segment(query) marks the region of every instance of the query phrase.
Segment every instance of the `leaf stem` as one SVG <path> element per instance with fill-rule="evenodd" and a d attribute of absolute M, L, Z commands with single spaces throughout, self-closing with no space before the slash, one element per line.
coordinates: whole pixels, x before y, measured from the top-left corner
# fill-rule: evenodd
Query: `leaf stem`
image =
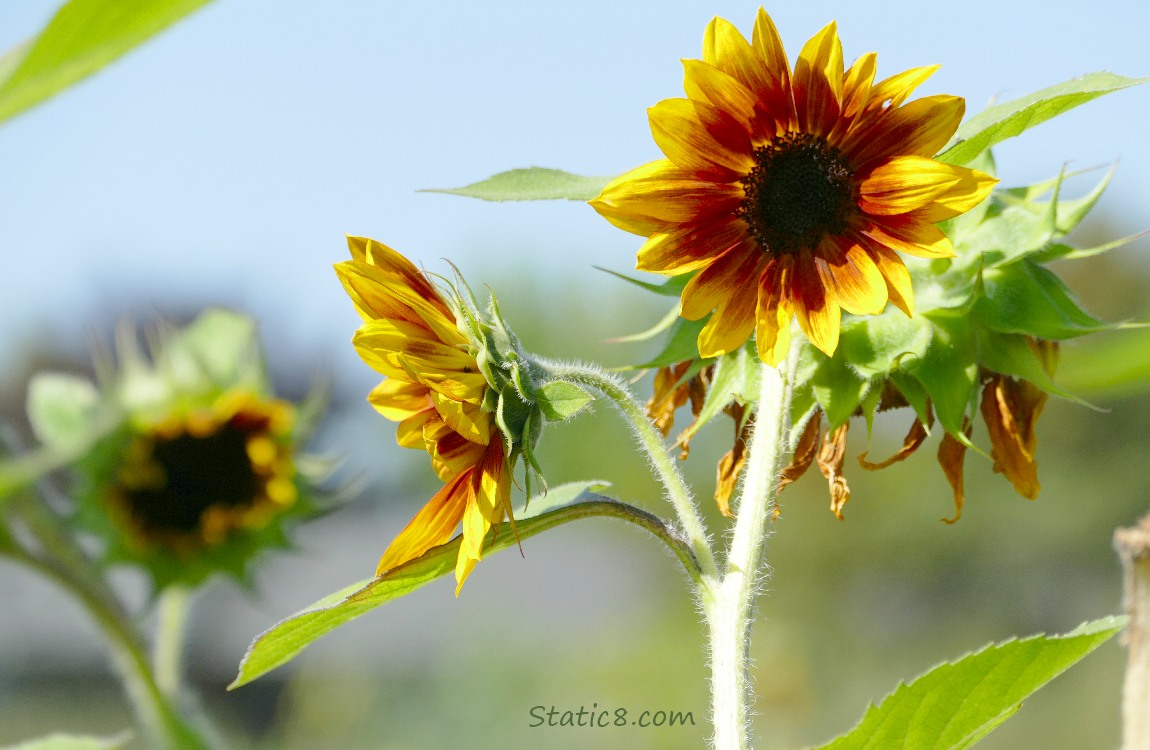
<path fill-rule="evenodd" d="M 737 505 L 735 526 L 720 582 L 703 593 L 703 608 L 710 633 L 710 654 L 712 674 L 712 714 L 714 729 L 713 747 L 719 750 L 745 750 L 750 747 L 749 707 L 752 693 L 748 672 L 751 627 L 753 622 L 756 589 L 760 581 L 766 540 L 769 535 L 768 520 L 773 510 L 782 463 L 787 451 L 786 439 L 794 377 L 798 359 L 799 342 L 794 341 L 782 369 L 764 365 L 761 369 L 761 390 L 741 493 Z"/>
<path fill-rule="evenodd" d="M 181 693 L 183 668 L 182 660 L 191 593 L 183 586 L 174 585 L 166 587 L 160 594 L 157 609 L 157 626 L 152 652 L 155 677 L 158 687 L 169 700 L 178 703 Z"/>
<path fill-rule="evenodd" d="M 615 377 L 591 366 L 548 363 L 539 363 L 555 378 L 593 388 L 612 401 L 630 424 L 677 514 L 703 579 L 716 579 L 718 571 L 714 555 L 705 526 L 692 497 L 691 493 L 661 435 L 649 418 L 641 404 L 627 387 Z"/>

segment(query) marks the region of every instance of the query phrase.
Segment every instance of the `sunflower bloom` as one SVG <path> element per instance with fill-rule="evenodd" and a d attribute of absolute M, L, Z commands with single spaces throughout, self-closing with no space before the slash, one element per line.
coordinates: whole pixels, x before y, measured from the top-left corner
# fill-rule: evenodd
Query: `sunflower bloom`
<path fill-rule="evenodd" d="M 296 412 L 290 403 L 273 399 L 264 399 L 242 390 L 222 394 L 210 407 L 190 409 L 131 426 L 132 436 L 120 457 L 116 478 L 108 490 L 109 509 L 133 547 L 140 550 L 162 547 L 182 557 L 223 544 L 235 531 L 258 531 L 298 500 L 291 438 Z"/>
<path fill-rule="evenodd" d="M 760 8 L 750 43 L 729 22 L 716 17 L 706 29 L 702 60 L 684 60 L 686 98 L 665 100 L 648 110 L 653 137 L 666 157 L 614 179 L 590 205 L 618 227 L 647 238 L 638 252 L 637 269 L 670 275 L 695 273 L 681 294 L 681 316 L 694 321 L 713 313 L 697 337 L 700 356 L 712 357 L 735 350 L 754 333 L 760 359 L 777 365 L 788 349 L 792 317 L 811 342 L 830 356 L 838 345 L 841 312 L 877 315 L 889 301 L 908 315 L 914 314 L 910 274 L 897 252 L 928 258 L 952 257 L 952 244 L 935 223 L 967 211 L 987 197 L 997 180 L 974 170 L 945 164 L 932 158 L 954 134 L 964 114 L 964 99 L 942 95 L 906 100 L 938 66 L 920 67 L 875 83 L 876 55 L 869 52 L 846 70 L 834 22 L 805 44 L 792 71 L 771 18 Z"/>
<path fill-rule="evenodd" d="M 463 536 L 455 572 L 457 593 L 479 559 L 489 530 L 511 516 L 509 472 L 502 435 L 482 404 L 489 386 L 458 325 L 452 309 L 425 275 L 398 252 L 369 238 L 348 237 L 352 260 L 335 265 L 336 272 L 364 322 L 352 340 L 362 359 L 385 378 L 367 398 L 380 414 L 398 423 L 397 440 L 401 446 L 427 450 L 437 475 L 446 483 L 388 547 L 381 558 L 376 574 L 381 574 L 451 540 L 461 523 Z"/>

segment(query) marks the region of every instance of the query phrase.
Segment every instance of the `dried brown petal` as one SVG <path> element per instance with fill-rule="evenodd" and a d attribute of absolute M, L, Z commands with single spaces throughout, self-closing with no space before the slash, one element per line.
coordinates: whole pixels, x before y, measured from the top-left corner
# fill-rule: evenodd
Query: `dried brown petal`
<path fill-rule="evenodd" d="M 808 421 L 792 455 L 791 462 L 781 473 L 778 486 L 780 492 L 787 486 L 804 475 L 816 456 L 821 428 L 821 412 L 816 410 Z"/>
<path fill-rule="evenodd" d="M 953 524 L 960 519 L 965 499 L 964 488 L 963 468 L 966 446 L 948 432 L 944 432 L 938 451 L 938 461 L 953 491 L 956 512 L 953 518 L 943 518 L 944 523 Z M 963 432 L 968 439 L 973 432 L 968 419 L 964 417 L 963 426 Z"/>
<path fill-rule="evenodd" d="M 1029 382 L 995 374 L 987 383 L 982 393 L 981 410 L 992 445 L 991 456 L 994 461 L 994 471 L 1005 475 L 1019 494 L 1029 499 L 1037 497 L 1040 488 L 1037 476 L 1037 465 L 1034 457 L 1037 443 L 1035 426 L 1047 399 L 1046 392 Z"/>
<path fill-rule="evenodd" d="M 850 490 L 842 471 L 845 458 L 846 439 L 849 423 L 844 423 L 832 431 L 827 431 L 817 457 L 817 463 L 821 473 L 827 478 L 831 504 L 831 510 L 839 520 L 843 520 L 842 508 L 850 498 Z"/>
<path fill-rule="evenodd" d="M 902 448 L 896 453 L 885 460 L 877 463 L 873 463 L 866 460 L 867 452 L 859 455 L 857 460 L 863 469 L 873 471 L 886 468 L 895 463 L 903 461 L 917 451 L 925 440 L 928 434 L 925 427 L 916 417 L 904 439 Z"/>
<path fill-rule="evenodd" d="M 746 453 L 750 437 L 753 431 L 754 414 L 746 415 L 747 407 L 734 401 L 725 411 L 735 419 L 735 438 L 733 447 L 720 460 L 717 467 L 716 487 L 714 497 L 721 513 L 727 517 L 734 517 L 730 507 L 730 500 L 746 460 Z"/>
<path fill-rule="evenodd" d="M 674 424 L 674 415 L 676 410 L 688 401 L 688 385 L 678 383 L 690 366 L 690 360 L 675 364 L 673 367 L 662 367 L 656 371 L 653 395 L 646 405 L 646 414 L 665 437 L 669 434 Z"/>

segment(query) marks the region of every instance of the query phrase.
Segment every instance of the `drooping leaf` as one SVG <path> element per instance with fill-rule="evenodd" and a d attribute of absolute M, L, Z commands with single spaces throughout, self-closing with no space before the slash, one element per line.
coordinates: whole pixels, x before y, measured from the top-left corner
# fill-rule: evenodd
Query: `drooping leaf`
<path fill-rule="evenodd" d="M 1144 82 L 1149 79 L 1132 79 L 1105 72 L 1096 72 L 1055 85 L 1014 100 L 991 107 L 970 118 L 960 126 L 950 147 L 938 157 L 941 161 L 958 165 L 967 164 L 984 151 L 1002 141 L 1020 134 L 1026 130 L 1100 96 Z"/>
<path fill-rule="evenodd" d="M 932 318 L 933 336 L 925 354 L 919 359 L 908 358 L 905 364 L 906 370 L 922 384 L 930 398 L 935 414 L 948 432 L 965 442 L 962 427 L 963 418 L 976 395 L 978 364 L 974 330 L 968 318 L 952 317 Z"/>
<path fill-rule="evenodd" d="M 457 188 L 427 189 L 420 192 L 442 193 L 493 201 L 557 200 L 561 199 L 587 201 L 595 198 L 614 177 L 582 176 L 551 168 L 530 167 L 509 170 L 495 175 L 485 180 Z"/>
<path fill-rule="evenodd" d="M 1018 710 L 1023 700 L 1091 652 L 1122 629 L 1126 618 L 1110 617 L 1087 623 L 1063 636 L 1036 636 L 989 646 L 954 662 L 942 664 L 910 683 L 901 685 L 878 706 L 871 706 L 856 727 L 817 750 L 964 750 L 974 745 Z"/>
<path fill-rule="evenodd" d="M 857 318 L 843 325 L 840 340 L 842 355 L 863 378 L 886 374 L 891 371 L 899 360 L 908 356 L 919 358 L 925 353 L 931 339 L 931 325 L 924 316 L 918 315 L 908 318 L 900 311 L 892 309 L 880 315 Z"/>
<path fill-rule="evenodd" d="M 1044 339 L 1061 340 L 1112 328 L 1112 324 L 1096 319 L 1081 309 L 1064 283 L 1055 274 L 1044 267 L 1027 260 L 984 271 L 982 276 L 984 293 L 976 303 L 974 311 L 979 321 L 990 329 L 1006 333 L 1020 333 Z"/>
<path fill-rule="evenodd" d="M 810 384 L 814 397 L 826 415 L 832 429 L 847 421 L 854 414 L 873 382 L 859 375 L 842 356 L 823 358 L 810 378 Z"/>
<path fill-rule="evenodd" d="M 330 595 L 274 626 L 254 640 L 241 662 L 238 675 L 228 689 L 235 689 L 288 662 L 319 637 L 377 607 L 407 594 L 437 578 L 453 573 L 461 538 L 458 536 L 449 543 L 433 548 L 422 556 L 369 581 L 354 584 Z M 571 521 L 592 517 L 614 517 L 631 522 L 647 530 L 667 544 L 693 575 L 699 568 L 687 543 L 658 517 L 629 505 L 594 493 L 589 488 L 604 486 L 598 482 L 582 482 L 554 488 L 544 497 L 533 499 L 528 505 L 534 515 L 521 517 L 516 523 L 516 530 L 513 534 L 507 524 L 492 530 L 483 551 L 490 555 L 546 530 Z"/>
<path fill-rule="evenodd" d="M 0 62 L 0 121 L 5 120 L 45 100 L 90 75 L 202 6 L 210 0 L 71 0 L 62 6 L 46 27 L 37 37 L 7 54 Z"/>

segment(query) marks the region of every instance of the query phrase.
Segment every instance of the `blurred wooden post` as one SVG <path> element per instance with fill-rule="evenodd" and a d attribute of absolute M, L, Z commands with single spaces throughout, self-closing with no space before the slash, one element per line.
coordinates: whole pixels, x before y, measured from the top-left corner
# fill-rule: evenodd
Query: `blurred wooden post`
<path fill-rule="evenodd" d="M 1122 750 L 1150 750 L 1150 514 L 1146 514 L 1136 527 L 1115 530 L 1114 545 L 1122 563 L 1124 574 L 1124 604 L 1130 619 L 1126 635 L 1128 658 L 1123 693 L 1123 739 Z"/>

